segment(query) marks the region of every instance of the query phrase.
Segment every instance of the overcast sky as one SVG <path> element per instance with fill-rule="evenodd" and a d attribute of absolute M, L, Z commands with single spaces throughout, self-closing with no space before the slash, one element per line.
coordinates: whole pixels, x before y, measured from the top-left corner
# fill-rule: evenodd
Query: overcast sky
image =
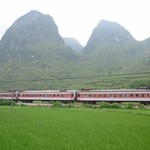
<path fill-rule="evenodd" d="M 25 14 L 31 10 L 37 10 L 45 14 L 48 14 L 53 17 L 54 20 L 58 27 L 59 32 L 61 36 L 66 37 L 73 37 L 77 39 L 82 45 L 86 45 L 87 42 L 91 34 L 94 27 L 98 24 L 101 19 L 105 19 L 111 21 L 117 22 L 128 30 L 132 34 L 135 39 L 140 40 L 150 37 L 150 0 L 0 0 L 0 39 L 5 31 L 13 24 L 16 19 Z"/>

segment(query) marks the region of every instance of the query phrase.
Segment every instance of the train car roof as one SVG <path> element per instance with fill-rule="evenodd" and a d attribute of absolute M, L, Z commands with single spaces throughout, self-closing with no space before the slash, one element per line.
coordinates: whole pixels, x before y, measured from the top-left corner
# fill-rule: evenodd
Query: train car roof
<path fill-rule="evenodd" d="M 135 92 L 142 91 L 140 92 L 144 91 L 142 92 L 146 91 L 150 92 L 150 89 L 113 89 L 111 90 L 78 90 L 81 92 Z"/>

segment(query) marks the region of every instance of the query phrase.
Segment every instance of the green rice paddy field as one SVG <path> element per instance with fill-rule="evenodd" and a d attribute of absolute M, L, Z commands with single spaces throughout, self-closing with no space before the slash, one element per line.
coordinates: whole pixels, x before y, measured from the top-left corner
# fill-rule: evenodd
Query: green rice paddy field
<path fill-rule="evenodd" d="M 103 109 L 97 109 L 75 108 L 59 108 L 37 107 L 31 107 L 15 106 L 11 112 L 10 107 L 0 107 L 0 150 L 150 150 L 150 110 L 143 110 Z"/>

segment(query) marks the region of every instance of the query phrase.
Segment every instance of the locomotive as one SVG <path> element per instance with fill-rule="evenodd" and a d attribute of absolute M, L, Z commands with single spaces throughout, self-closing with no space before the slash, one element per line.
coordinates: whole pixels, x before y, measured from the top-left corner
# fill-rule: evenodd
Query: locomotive
<path fill-rule="evenodd" d="M 148 102 L 149 104 L 150 100 L 150 89 L 124 89 L 120 90 L 53 90 L 33 91 L 22 91 L 4 92 L 0 92 L 0 99 L 7 100 L 12 100 L 12 99 L 17 102 L 18 101 L 26 102 L 41 101 L 54 101 L 71 102 L 75 101 L 82 102 Z"/>

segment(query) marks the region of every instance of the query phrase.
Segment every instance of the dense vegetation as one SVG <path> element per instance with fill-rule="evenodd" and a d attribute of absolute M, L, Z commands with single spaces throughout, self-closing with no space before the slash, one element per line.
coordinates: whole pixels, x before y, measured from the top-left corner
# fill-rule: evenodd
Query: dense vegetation
<path fill-rule="evenodd" d="M 15 102 L 11 100 L 1 100 L 0 98 L 0 105 L 4 106 L 8 106 L 12 105 L 12 106 L 16 105 L 16 102 Z"/>
<path fill-rule="evenodd" d="M 65 42 L 59 34 L 58 29 L 52 17 L 36 11 L 31 11 L 18 19 L 14 23 L 5 33 L 0 42 L 0 86 L 0 90 L 5 90 L 18 89 L 22 90 L 27 89 L 80 89 L 84 88 L 93 89 L 126 88 L 134 88 L 145 87 L 149 88 L 150 82 L 149 74 L 126 76 L 109 77 L 108 75 L 117 74 L 127 74 L 140 72 L 150 72 L 150 38 L 140 42 L 135 40 L 129 32 L 122 26 L 116 23 L 102 20 L 93 31 L 86 46 L 82 51 L 74 50 L 70 47 L 80 47 L 82 46 L 73 39 L 65 39 Z M 22 80 L 19 82 L 1 82 L 2 81 L 10 81 L 12 80 Z M 98 76 L 96 77 L 88 78 L 87 76 Z M 69 40 L 69 44 L 65 44 L 68 40 Z M 51 79 L 49 80 L 40 80 L 42 79 Z M 73 77 L 80 77 L 78 78 L 71 78 Z M 84 77 L 86 78 L 79 78 Z"/>
<path fill-rule="evenodd" d="M 5 106 L 6 107 L 0 107 L 0 144 L 1 150 L 15 150 L 17 149 L 22 150 L 26 149 L 47 150 L 52 149 L 63 150 L 61 149 L 70 150 L 84 150 L 82 149 L 90 150 L 92 149 L 97 150 L 102 149 L 121 150 L 134 150 L 149 149 L 150 145 L 149 141 L 150 137 L 150 130 L 149 126 L 150 122 L 150 110 L 121 110 L 99 109 L 92 110 L 94 109 L 66 108 L 57 108 L 27 107 L 14 107 L 13 111 L 10 110 L 10 108 Z"/>

